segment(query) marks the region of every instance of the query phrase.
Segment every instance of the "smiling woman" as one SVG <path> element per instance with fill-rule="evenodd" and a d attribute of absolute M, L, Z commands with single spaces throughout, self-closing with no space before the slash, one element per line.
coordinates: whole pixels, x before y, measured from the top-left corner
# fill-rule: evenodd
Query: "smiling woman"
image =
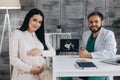
<path fill-rule="evenodd" d="M 52 73 L 50 69 L 47 65 L 43 56 L 42 55 L 47 53 L 49 55 L 51 54 L 53 56 L 55 55 L 55 51 L 46 39 L 44 35 L 44 16 L 42 12 L 42 11 L 39 10 L 35 8 L 36 9 L 31 9 L 27 14 L 21 27 L 20 28 L 20 29 L 14 31 L 10 40 L 10 62 L 13 67 L 12 79 L 11 80 L 43 80 L 52 80 Z"/>

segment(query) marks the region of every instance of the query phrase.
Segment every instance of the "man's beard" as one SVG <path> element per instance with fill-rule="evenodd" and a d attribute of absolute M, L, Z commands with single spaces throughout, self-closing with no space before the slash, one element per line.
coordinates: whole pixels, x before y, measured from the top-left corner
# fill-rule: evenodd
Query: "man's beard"
<path fill-rule="evenodd" d="M 96 30 L 92 30 L 90 26 L 89 29 L 93 32 L 91 33 L 95 33 L 99 32 L 102 26 L 100 27 Z"/>

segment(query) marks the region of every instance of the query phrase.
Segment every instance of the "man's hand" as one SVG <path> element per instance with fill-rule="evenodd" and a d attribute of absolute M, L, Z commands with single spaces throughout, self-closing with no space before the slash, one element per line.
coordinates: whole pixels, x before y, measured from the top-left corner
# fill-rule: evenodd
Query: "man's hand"
<path fill-rule="evenodd" d="M 79 57 L 82 58 L 92 58 L 91 54 L 86 50 L 84 49 L 82 50 L 80 50 L 79 53 Z"/>
<path fill-rule="evenodd" d="M 33 75 L 41 73 L 43 71 L 43 67 L 42 66 L 34 65 L 33 64 L 31 71 L 30 69 L 30 73 L 35 74 Z"/>
<path fill-rule="evenodd" d="M 33 49 L 28 52 L 27 53 L 28 56 L 40 56 L 42 54 L 40 50 L 41 49 L 35 48 Z"/>

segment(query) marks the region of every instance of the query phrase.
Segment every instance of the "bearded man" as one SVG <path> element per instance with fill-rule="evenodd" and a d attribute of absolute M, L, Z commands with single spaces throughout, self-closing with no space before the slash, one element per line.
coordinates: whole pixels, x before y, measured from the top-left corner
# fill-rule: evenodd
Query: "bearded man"
<path fill-rule="evenodd" d="M 117 46 L 114 34 L 111 30 L 106 30 L 108 29 L 103 28 L 104 21 L 104 17 L 103 14 L 98 11 L 96 11 L 92 12 L 92 13 L 88 15 L 88 21 L 89 31 L 85 31 L 87 32 L 83 33 L 82 38 L 82 42 L 81 44 L 82 50 L 79 51 L 79 57 L 82 58 L 105 58 L 103 59 L 108 58 L 113 58 L 116 54 L 117 50 L 116 46 Z M 105 76 L 97 77 L 99 76 L 94 76 L 92 77 L 84 77 L 81 79 L 86 80 L 106 80 L 107 77 Z"/>

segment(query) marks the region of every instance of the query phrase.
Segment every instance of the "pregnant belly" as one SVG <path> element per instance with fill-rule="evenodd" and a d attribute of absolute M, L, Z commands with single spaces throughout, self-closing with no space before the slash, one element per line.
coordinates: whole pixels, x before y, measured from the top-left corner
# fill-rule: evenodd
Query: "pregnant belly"
<path fill-rule="evenodd" d="M 37 65 L 44 66 L 45 64 L 45 59 L 41 56 L 27 56 L 27 63 L 31 65 Z"/>

